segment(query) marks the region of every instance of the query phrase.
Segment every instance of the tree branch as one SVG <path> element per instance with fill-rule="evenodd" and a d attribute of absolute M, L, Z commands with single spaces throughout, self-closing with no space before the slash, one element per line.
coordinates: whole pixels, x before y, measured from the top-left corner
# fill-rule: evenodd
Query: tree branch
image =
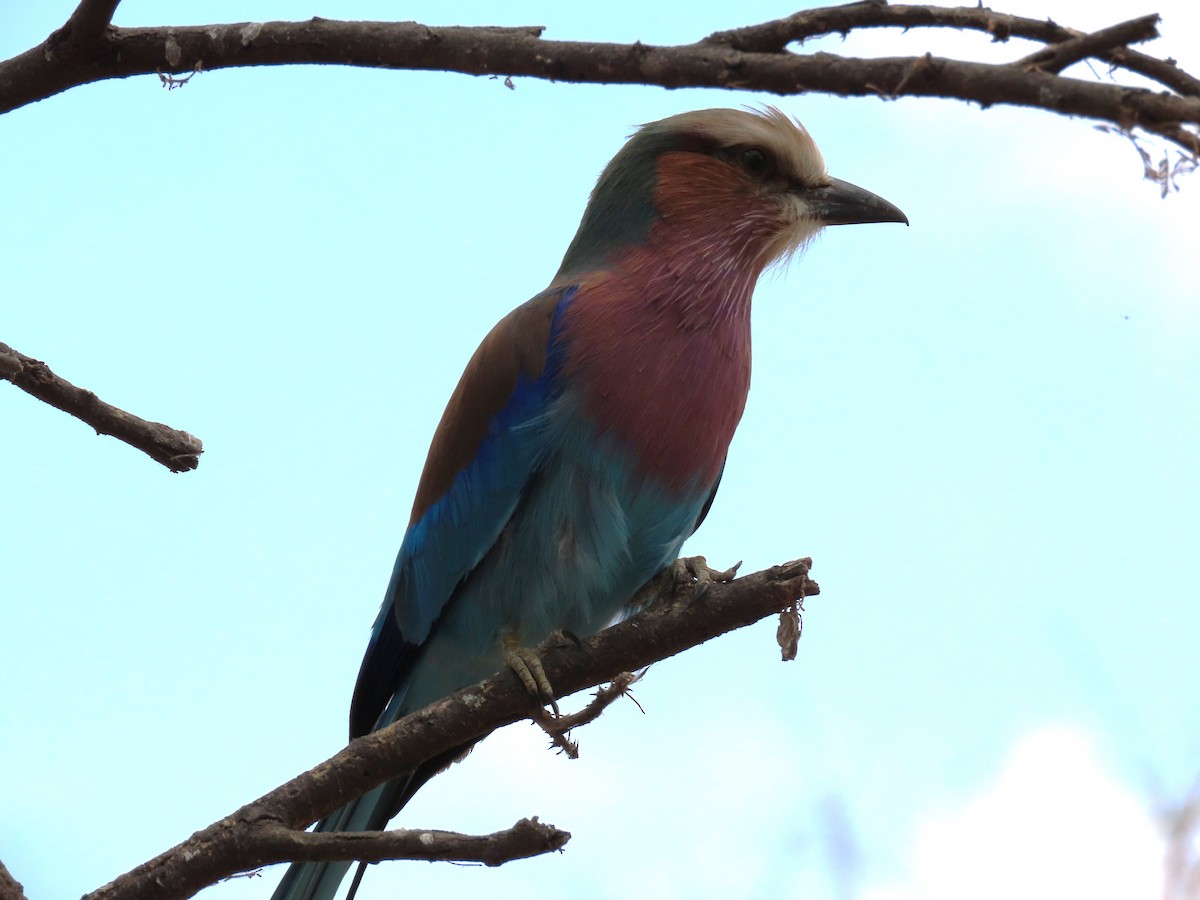
<path fill-rule="evenodd" d="M 120 0 L 82 0 L 61 31 L 70 33 L 73 39 L 80 44 L 98 40 L 110 24 Z"/>
<path fill-rule="evenodd" d="M 223 878 L 272 863 L 296 859 L 386 859 L 408 839 L 409 832 L 395 832 L 400 837 L 303 836 L 300 830 L 334 809 L 432 757 L 476 741 L 500 727 L 537 714 L 529 695 L 511 672 L 504 672 L 410 715 L 390 727 L 355 740 L 335 756 L 199 832 L 181 844 L 88 895 L 84 900 L 180 900 Z M 785 564 L 700 590 L 685 585 L 641 613 L 579 644 L 560 644 L 541 652 L 545 670 L 560 697 L 599 684 L 784 610 L 803 597 L 818 593 L 817 584 L 808 578 L 810 559 Z M 543 853 L 567 833 L 547 831 Z M 468 842 L 488 839 L 455 837 Z"/>
<path fill-rule="evenodd" d="M 22 354 L 0 342 L 0 379 L 6 380 L 35 397 L 72 415 L 91 426 L 97 433 L 110 435 L 142 451 L 175 473 L 196 469 L 203 449 L 202 442 L 191 434 L 177 430 L 161 423 L 148 421 L 102 401 L 92 392 L 78 387 L 55 374 L 45 363 Z"/>
<path fill-rule="evenodd" d="M 841 6 L 802 11 L 785 18 L 762 24 L 714 33 L 704 41 L 750 52 L 782 52 L 789 43 L 836 34 L 844 36 L 854 29 L 886 27 L 909 29 L 918 27 L 947 28 L 978 31 L 990 35 L 994 42 L 1006 42 L 1013 37 L 1052 44 L 1083 36 L 1083 32 L 1061 26 L 1048 19 L 1034 19 L 997 12 L 982 6 L 952 7 L 888 5 L 880 0 L 866 0 Z M 1185 96 L 1200 96 L 1200 81 L 1179 69 L 1174 60 L 1162 60 L 1124 47 L 1097 55 L 1100 60 L 1151 79 Z"/>
<path fill-rule="evenodd" d="M 1200 97 L 1200 80 L 1181 69 L 1173 59 L 1161 59 L 1127 48 L 1122 47 L 1099 55 L 1099 59 L 1115 67 L 1124 68 L 1150 79 L 1186 97 Z"/>
<path fill-rule="evenodd" d="M 111 21 L 120 0 L 82 0 L 64 25 L 49 36 L 42 46 L 46 61 L 52 65 L 81 69 L 85 71 L 89 68 L 94 57 L 103 53 Z"/>
<path fill-rule="evenodd" d="M 328 20 L 123 29 L 109 24 L 120 0 L 82 0 L 66 24 L 37 47 L 0 63 L 0 114 L 79 85 L 109 79 L 155 74 L 170 88 L 184 83 L 196 72 L 241 66 L 331 64 L 396 69 L 452 71 L 476 75 L 528 76 L 566 82 L 627 83 L 764 91 L 785 95 L 819 92 L 847 96 L 921 96 L 1030 107 L 1103 121 L 1128 134 L 1139 128 L 1180 147 L 1192 160 L 1200 159 L 1200 81 L 1174 63 L 1131 50 L 1128 44 L 1157 36 L 1157 15 L 1147 15 L 1087 35 L 1052 22 L 1002 14 L 981 7 L 891 6 L 881 0 L 803 11 L 777 20 L 713 34 L 698 42 L 674 47 L 542 40 L 542 27 L 433 27 L 411 22 L 348 22 Z M 796 54 L 787 47 L 812 38 L 877 27 L 943 27 L 980 31 L 1003 43 L 1014 36 L 1052 45 L 1012 62 L 995 65 L 930 56 L 858 59 L 828 53 Z M 201 445 L 193 436 L 133 417 L 56 378 L 42 363 L 9 352 L 0 362 L 0 376 L 144 451 L 176 472 L 197 467 Z M 1062 76 L 1063 69 L 1090 56 L 1154 80 L 1170 93 Z"/>
<path fill-rule="evenodd" d="M 985 7 L 944 7 L 921 5 L 889 5 L 883 0 L 864 0 L 843 5 L 801 11 L 774 21 L 714 33 L 704 41 L 749 52 L 781 52 L 791 43 L 835 34 L 843 36 L 856 29 L 889 27 L 907 30 L 916 27 L 948 28 L 979 31 L 991 35 L 993 42 L 1007 42 L 1012 36 L 1047 43 L 1060 42 L 1080 33 L 1062 27 L 1047 19 L 1033 19 L 997 12 Z"/>
<path fill-rule="evenodd" d="M 1016 62 L 1015 65 L 1022 67 L 1035 67 L 1044 72 L 1057 74 L 1069 66 L 1089 57 L 1099 56 L 1118 47 L 1153 39 L 1158 36 L 1157 25 L 1160 19 L 1156 13 L 1105 28 L 1090 34 L 1076 36 L 1038 51 Z"/>
<path fill-rule="evenodd" d="M 818 92 L 849 96 L 924 96 L 958 99 L 977 103 L 1018 105 L 1106 121 L 1126 130 L 1138 127 L 1175 142 L 1192 155 L 1200 155 L 1200 82 L 1171 63 L 1112 46 L 1107 28 L 1088 43 L 1071 43 L 1087 36 L 1057 25 L 976 9 L 889 5 L 869 0 L 863 3 L 803 12 L 780 20 L 712 35 L 698 43 L 674 46 L 633 45 L 542 40 L 540 28 L 432 27 L 416 23 L 311 21 L 152 28 L 109 28 L 86 61 L 57 56 L 44 44 L 0 64 L 0 113 L 87 82 L 165 72 L 182 73 L 240 66 L 300 64 L 336 64 L 379 68 L 453 71 L 476 75 L 529 76 L 568 82 L 631 83 L 763 91 L 784 95 Z M 995 65 L 933 57 L 857 59 L 826 53 L 798 54 L 786 51 L 788 43 L 856 28 L 917 26 L 967 28 L 988 32 L 998 41 L 1014 35 L 1057 44 L 1049 60 L 1067 59 L 1083 49 L 1112 65 L 1140 72 L 1177 92 L 1166 95 L 1114 84 L 1072 78 L 1014 63 Z M 1126 23 L 1135 39 L 1151 36 L 1152 16 Z"/>
<path fill-rule="evenodd" d="M 611 683 L 600 688 L 586 707 L 572 714 L 554 715 L 542 708 L 532 719 L 551 739 L 551 744 L 572 759 L 578 759 L 578 745 L 568 737 L 570 731 L 588 724 L 595 720 L 610 706 L 622 697 L 631 696 L 631 686 L 644 676 L 645 670 L 638 673 L 622 672 Z"/>
<path fill-rule="evenodd" d="M 353 860 L 371 863 L 400 860 L 475 862 L 490 866 L 561 850 L 571 838 L 570 833 L 540 822 L 535 818 L 520 820 L 509 829 L 479 836 L 436 830 L 402 829 L 378 832 L 311 833 L 278 825 L 261 827 L 255 838 L 263 856 L 272 858 L 268 862 L 299 861 L 334 861 Z"/>
<path fill-rule="evenodd" d="M 1 860 L 0 861 L 0 900 L 26 900 L 26 896 L 20 883 L 15 880 Z"/>

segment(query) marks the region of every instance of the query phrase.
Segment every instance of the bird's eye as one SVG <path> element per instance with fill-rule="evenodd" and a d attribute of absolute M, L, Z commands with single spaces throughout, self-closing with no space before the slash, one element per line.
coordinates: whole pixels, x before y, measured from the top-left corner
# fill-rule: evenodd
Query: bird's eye
<path fill-rule="evenodd" d="M 739 164 L 747 174 L 756 179 L 762 179 L 770 175 L 771 165 L 770 159 L 765 151 L 756 147 L 750 147 L 741 151 L 738 157 Z"/>

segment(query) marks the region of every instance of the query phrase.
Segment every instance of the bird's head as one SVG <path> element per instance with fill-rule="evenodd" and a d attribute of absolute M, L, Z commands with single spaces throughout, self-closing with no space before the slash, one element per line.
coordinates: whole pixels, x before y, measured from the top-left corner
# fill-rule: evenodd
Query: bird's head
<path fill-rule="evenodd" d="M 622 251 L 658 241 L 678 251 L 708 258 L 714 255 L 743 262 L 754 277 L 774 261 L 790 256 L 827 225 L 908 221 L 896 206 L 868 191 L 828 175 L 822 156 L 806 129 L 777 109 L 769 106 L 761 111 L 715 109 L 687 112 L 642 126 L 605 168 L 593 192 L 578 231 L 563 260 L 556 283 L 618 263 Z"/>

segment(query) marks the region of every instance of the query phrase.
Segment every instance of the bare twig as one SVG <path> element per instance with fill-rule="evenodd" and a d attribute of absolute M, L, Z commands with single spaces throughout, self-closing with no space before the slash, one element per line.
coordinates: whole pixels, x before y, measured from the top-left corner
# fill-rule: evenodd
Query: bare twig
<path fill-rule="evenodd" d="M 22 354 L 5 344 L 0 342 L 0 379 L 6 380 L 35 397 L 72 415 L 89 425 L 99 434 L 110 435 L 142 451 L 175 473 L 197 468 L 203 448 L 201 441 L 192 435 L 157 422 L 148 421 L 102 401 L 92 392 L 78 387 L 55 374 L 45 363 Z"/>
<path fill-rule="evenodd" d="M 389 728 L 359 738 L 332 758 L 193 835 L 188 840 L 87 896 L 87 900 L 180 900 L 225 877 L 283 859 L 331 859 L 333 844 L 317 844 L 298 836 L 294 845 L 307 855 L 283 855 L 280 831 L 297 834 L 310 823 L 390 778 L 412 770 L 424 760 L 477 741 L 495 729 L 535 714 L 532 698 L 514 675 L 507 671 L 408 716 Z M 802 595 L 815 595 L 819 587 L 807 577 L 811 560 L 799 560 L 739 578 L 727 584 L 711 583 L 697 597 L 695 585 L 680 588 L 674 598 L 658 602 L 638 615 L 579 644 L 554 647 L 541 653 L 546 674 L 561 696 L 616 678 L 622 672 L 634 671 L 717 636 L 779 612 Z M 336 856 L 362 859 L 357 842 L 371 839 L 353 838 L 337 846 Z"/>
<path fill-rule="evenodd" d="M 609 684 L 597 690 L 593 699 L 587 706 L 573 714 L 550 715 L 543 709 L 533 716 L 533 721 L 551 738 L 552 746 L 558 747 L 560 751 L 572 759 L 578 758 L 578 744 L 567 736 L 570 731 L 595 721 L 601 714 L 619 698 L 630 695 L 630 687 L 645 675 L 644 670 L 635 674 L 628 672 L 621 673 Z"/>
<path fill-rule="evenodd" d="M 1152 39 L 1158 36 L 1157 25 L 1160 19 L 1156 13 L 1105 28 L 1090 34 L 1076 36 L 1038 51 L 1018 61 L 1013 65 L 1023 68 L 1037 68 L 1044 72 L 1057 74 L 1069 66 L 1089 57 L 1098 56 L 1119 47 Z"/>
<path fill-rule="evenodd" d="M 22 885 L 13 878 L 4 864 L 0 860 L 0 900 L 27 900 Z"/>
<path fill-rule="evenodd" d="M 1122 47 L 1100 55 L 1100 59 L 1117 68 L 1123 68 L 1154 81 L 1185 97 L 1200 97 L 1200 79 L 1179 68 L 1174 59 L 1160 59 L 1132 49 Z"/>
<path fill-rule="evenodd" d="M 990 35 L 994 42 L 1006 42 L 1013 37 L 1055 45 L 1085 34 L 1080 31 L 1064 27 L 1048 19 L 1034 19 L 997 12 L 981 5 L 953 7 L 889 4 L 878 0 L 867 0 L 859 3 L 802 11 L 775 21 L 715 33 L 704 41 L 748 52 L 781 52 L 791 43 L 836 34 L 844 35 L 855 29 L 886 27 L 908 29 L 923 27 L 978 31 Z M 1185 96 L 1200 96 L 1200 80 L 1180 70 L 1173 60 L 1163 60 L 1126 48 L 1117 48 L 1097 56 L 1103 61 L 1151 79 Z"/>
<path fill-rule="evenodd" d="M 401 829 L 378 832 L 311 833 L 281 826 L 264 827 L 254 837 L 264 858 L 260 865 L 286 861 L 332 861 L 355 860 L 372 863 L 394 860 L 477 862 L 489 866 L 498 866 L 511 861 L 561 850 L 570 839 L 570 833 L 540 822 L 535 818 L 520 820 L 510 828 L 486 835 L 470 835 L 438 830 Z"/>
<path fill-rule="evenodd" d="M 854 30 L 869 28 L 898 28 L 906 30 L 919 27 L 949 28 L 985 32 L 996 42 L 1007 42 L 1012 36 L 1047 43 L 1061 42 L 1077 34 L 1046 19 L 1033 19 L 997 12 L 982 6 L 943 7 L 928 5 L 890 5 L 882 0 L 865 0 L 855 3 L 800 11 L 778 20 L 714 33 L 705 41 L 749 52 L 778 52 L 784 50 L 788 44 L 831 35 L 845 35 Z"/>

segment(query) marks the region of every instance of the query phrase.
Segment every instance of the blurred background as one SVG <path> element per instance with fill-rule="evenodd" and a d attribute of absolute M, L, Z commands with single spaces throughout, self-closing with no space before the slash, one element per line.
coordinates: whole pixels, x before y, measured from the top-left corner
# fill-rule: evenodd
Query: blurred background
<path fill-rule="evenodd" d="M 83 87 L 0 117 L 0 339 L 117 406 L 198 434 L 206 448 L 199 470 L 181 476 L 9 386 L 0 386 L 0 625 L 6 674 L 0 682 L 0 857 L 34 900 L 90 891 L 340 749 L 353 680 L 401 538 L 432 430 L 469 354 L 496 319 L 543 287 L 557 268 L 597 174 L 637 124 L 692 108 L 773 102 L 808 125 L 835 175 L 873 190 L 905 209 L 913 226 L 831 229 L 788 269 L 767 275 L 755 297 L 755 382 L 713 512 L 686 550 L 748 571 L 811 554 L 823 593 L 808 602 L 798 660 L 781 665 L 770 620 L 653 667 L 635 695 L 580 732 L 581 759 L 557 757 L 528 723 L 506 728 L 421 792 L 396 824 L 487 833 L 534 814 L 574 833 L 565 853 L 498 868 L 398 863 L 371 868 L 360 896 L 626 897 L 1039 898 L 1178 898 L 1194 843 L 1200 751 L 1197 556 L 1200 419 L 1200 284 L 1196 277 L 1200 174 L 1163 200 L 1127 140 L 1048 113 L 929 100 L 846 99 L 513 81 L 440 74 L 302 67 L 208 72 L 169 92 L 152 76 Z M 152 2 L 125 0 L 114 21 L 126 26 L 326 17 L 547 26 L 546 38 L 679 44 L 795 11 L 782 2 L 436 3 Z M 1200 72 L 1196 4 L 1018 0 L 1004 10 L 1091 30 L 1158 10 L 1165 38 L 1143 48 Z M 1009 61 L 1033 46 L 916 30 L 814 45 L 854 55 L 940 54 Z M 0 1 L 0 58 L 22 53 L 64 22 L 73 4 Z M 213 900 L 269 897 L 282 868 L 210 888 Z"/>

